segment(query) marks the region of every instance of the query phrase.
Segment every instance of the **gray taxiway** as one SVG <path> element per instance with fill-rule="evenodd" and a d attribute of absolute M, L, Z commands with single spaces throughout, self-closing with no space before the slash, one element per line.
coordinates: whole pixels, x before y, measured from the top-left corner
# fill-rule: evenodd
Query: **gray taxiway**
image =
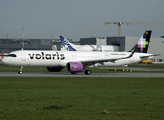
<path fill-rule="evenodd" d="M 18 74 L 18 72 L 0 72 L 0 77 L 106 77 L 110 78 L 115 77 L 137 77 L 154 78 L 164 78 L 164 69 L 160 68 L 152 68 L 136 67 L 108 67 L 103 69 L 108 69 L 107 72 L 109 69 L 109 72 L 107 73 L 91 73 L 91 75 L 85 75 L 84 72 L 81 72 L 76 74 L 72 74 L 68 72 L 23 72 L 23 74 Z M 110 70 L 117 71 L 118 70 L 124 70 L 124 72 L 110 72 Z M 132 72 L 134 71 L 146 71 L 144 72 Z"/>
<path fill-rule="evenodd" d="M 164 78 L 164 73 L 146 73 L 130 72 L 120 72 L 122 73 L 117 72 L 101 73 L 93 73 L 90 75 L 86 75 L 82 72 L 83 73 L 71 74 L 67 72 L 51 73 L 53 72 L 24 72 L 23 74 L 19 74 L 16 72 L 0 72 L 0 77 L 98 77 L 96 78 L 101 77 L 113 78 L 116 77 L 122 78 L 125 77 L 123 78 L 136 77 L 151 78 Z"/>

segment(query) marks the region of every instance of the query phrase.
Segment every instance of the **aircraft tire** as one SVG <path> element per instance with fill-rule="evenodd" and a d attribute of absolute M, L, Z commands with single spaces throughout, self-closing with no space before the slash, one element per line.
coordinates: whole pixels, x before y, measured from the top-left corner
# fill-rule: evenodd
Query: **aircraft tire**
<path fill-rule="evenodd" d="M 85 74 L 88 75 L 92 74 L 91 73 L 91 71 L 89 70 L 85 70 Z"/>
<path fill-rule="evenodd" d="M 77 74 L 77 72 L 71 72 L 71 74 Z"/>
<path fill-rule="evenodd" d="M 17 73 L 21 74 L 24 72 L 20 71 Z"/>

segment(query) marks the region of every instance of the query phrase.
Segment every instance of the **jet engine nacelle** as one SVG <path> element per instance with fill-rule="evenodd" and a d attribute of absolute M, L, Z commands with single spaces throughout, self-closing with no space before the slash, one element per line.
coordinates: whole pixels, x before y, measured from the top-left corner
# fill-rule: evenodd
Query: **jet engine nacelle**
<path fill-rule="evenodd" d="M 50 72 L 59 72 L 64 68 L 62 67 L 47 67 L 47 70 Z"/>
<path fill-rule="evenodd" d="M 69 62 L 69 64 L 68 62 L 66 66 L 68 71 L 72 73 L 82 72 L 83 70 L 83 64 L 82 63 L 74 62 Z"/>

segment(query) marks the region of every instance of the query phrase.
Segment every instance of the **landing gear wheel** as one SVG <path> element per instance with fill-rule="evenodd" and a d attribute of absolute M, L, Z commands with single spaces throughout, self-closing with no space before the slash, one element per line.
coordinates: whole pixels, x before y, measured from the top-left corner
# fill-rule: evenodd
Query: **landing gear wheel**
<path fill-rule="evenodd" d="M 23 72 L 23 66 L 21 66 L 19 72 L 17 73 L 22 74 Z"/>
<path fill-rule="evenodd" d="M 71 72 L 71 74 L 77 74 L 77 72 Z"/>
<path fill-rule="evenodd" d="M 21 74 L 24 72 L 20 71 L 17 73 Z"/>
<path fill-rule="evenodd" d="M 89 70 L 85 70 L 85 74 L 88 75 L 92 74 L 91 73 L 91 71 Z"/>

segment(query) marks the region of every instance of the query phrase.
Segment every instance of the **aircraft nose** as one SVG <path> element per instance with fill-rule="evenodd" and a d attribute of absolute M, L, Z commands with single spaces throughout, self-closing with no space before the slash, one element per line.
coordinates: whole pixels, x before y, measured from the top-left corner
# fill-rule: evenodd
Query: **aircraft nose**
<path fill-rule="evenodd" d="M 8 64 L 9 62 L 9 60 L 8 59 L 4 57 L 1 61 L 3 64 Z"/>

